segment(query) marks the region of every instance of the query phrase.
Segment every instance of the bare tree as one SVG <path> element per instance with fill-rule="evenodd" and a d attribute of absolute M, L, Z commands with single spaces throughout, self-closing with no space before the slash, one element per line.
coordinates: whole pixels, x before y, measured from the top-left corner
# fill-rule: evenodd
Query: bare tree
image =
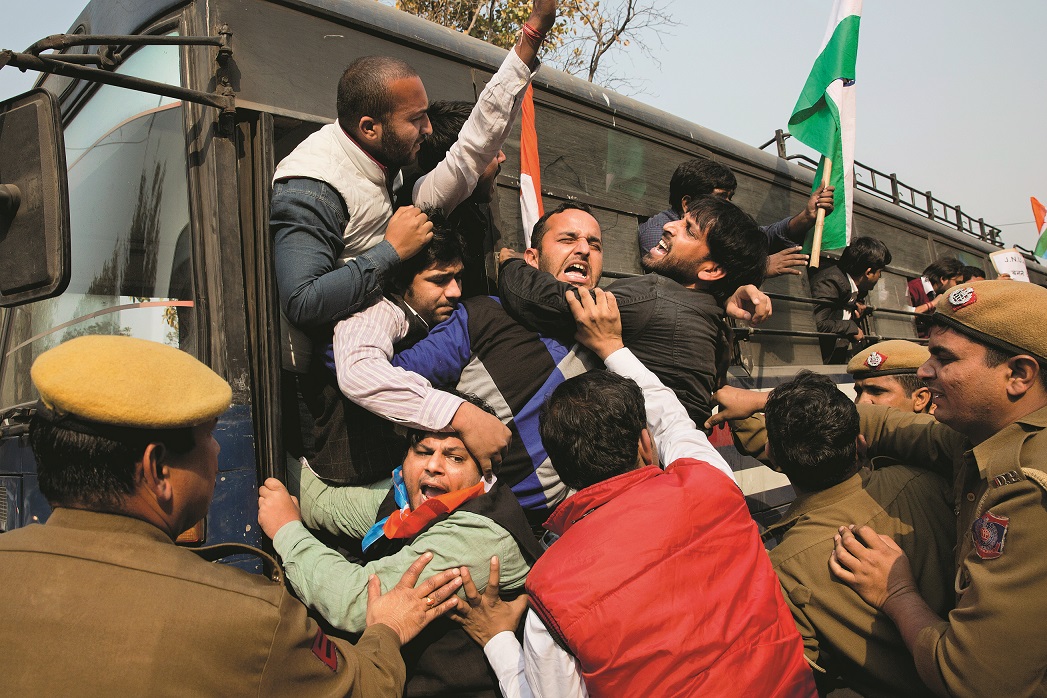
<path fill-rule="evenodd" d="M 670 0 L 560 0 L 557 24 L 549 33 L 542 57 L 547 64 L 569 73 L 603 85 L 633 87 L 632 81 L 616 73 L 604 59 L 622 50 L 635 47 L 650 60 L 659 63 L 649 44 L 651 37 L 676 24 L 667 8 Z M 397 8 L 508 49 L 516 42 L 520 26 L 527 18 L 531 9 L 531 0 L 394 0 Z"/>

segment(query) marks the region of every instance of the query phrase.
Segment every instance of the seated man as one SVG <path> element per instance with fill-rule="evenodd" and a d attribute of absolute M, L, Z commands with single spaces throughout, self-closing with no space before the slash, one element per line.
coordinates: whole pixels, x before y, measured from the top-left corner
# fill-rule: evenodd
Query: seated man
<path fill-rule="evenodd" d="M 787 475 L 798 495 L 781 520 L 763 534 L 773 563 L 805 645 L 805 655 L 828 690 L 837 676 L 864 697 L 921 696 L 928 693 L 899 633 L 886 615 L 865 603 L 831 577 L 826 561 L 831 553 L 839 526 L 846 524 L 870 525 L 893 540 L 911 557 L 919 591 L 937 613 L 945 614 L 952 605 L 954 522 L 950 493 L 943 479 L 928 471 L 896 464 L 858 470 L 858 409 L 827 377 L 805 372 L 768 393 L 753 394 L 766 402 L 767 444 L 765 454 L 773 467 Z"/>
<path fill-rule="evenodd" d="M 731 201 L 737 187 L 737 179 L 728 167 L 707 157 L 698 157 L 678 165 L 669 182 L 669 209 L 658 213 L 639 225 L 638 233 L 641 258 L 660 242 L 665 223 L 679 220 L 686 214 L 690 202 L 706 196 L 715 196 Z M 807 264 L 808 256 L 801 253 L 799 245 L 804 242 L 804 237 L 815 221 L 818 209 L 825 209 L 827 215 L 833 211 L 834 187 L 821 187 L 811 195 L 804 210 L 794 216 L 760 228 L 767 234 L 771 254 L 768 259 L 766 277 L 772 277 L 784 274 L 801 274 L 797 268 Z"/>
<path fill-rule="evenodd" d="M 766 263 L 767 240 L 752 218 L 727 201 L 711 196 L 691 202 L 684 219 L 666 224 L 662 240 L 643 257 L 642 264 L 648 275 L 617 280 L 606 288 L 615 294 L 622 316 L 626 346 L 679 397 L 694 422 L 702 424 L 712 411 L 711 394 L 721 385 L 730 358 L 732 339 L 724 318 L 725 308 L 736 317 L 743 317 L 736 300 L 746 294 L 761 304 L 757 319 L 770 311 L 770 300 L 753 287 L 761 282 Z M 502 300 L 511 315 L 524 325 L 548 337 L 573 337 L 576 325 L 564 296 L 570 285 L 516 258 L 502 263 L 499 282 Z"/>
<path fill-rule="evenodd" d="M 891 253 L 882 241 L 871 237 L 856 237 L 844 250 L 837 265 L 824 268 L 815 275 L 811 283 L 811 297 L 818 302 L 813 309 L 817 331 L 836 335 L 829 337 L 819 337 L 824 364 L 845 363 L 849 358 L 849 347 L 852 342 L 858 345 L 864 338 L 864 333 L 857 323 L 866 313 L 865 298 L 879 280 L 883 269 L 892 262 Z"/>
<path fill-rule="evenodd" d="M 802 644 L 742 496 L 724 460 L 688 418 L 677 399 L 624 346 L 613 296 L 597 289 L 595 300 L 585 291 L 568 297 L 577 314 L 579 339 L 604 360 L 609 371 L 594 371 L 567 381 L 556 389 L 542 411 L 541 434 L 558 474 L 576 491 L 556 509 L 546 526 L 559 536 L 532 569 L 526 585 L 532 602 L 525 626 L 524 668 L 528 685 L 542 696 L 682 696 L 701 695 L 814 696 L 814 683 L 802 653 Z M 500 633 L 498 651 L 521 652 L 510 633 Z"/>
<path fill-rule="evenodd" d="M 431 572 L 463 566 L 472 567 L 479 586 L 485 588 L 488 560 L 496 554 L 502 562 L 504 588 L 520 590 L 529 570 L 541 551 L 512 492 L 496 480 L 493 484 L 483 481 L 478 463 L 455 432 L 409 432 L 409 446 L 402 465 L 394 470 L 391 478 L 367 487 L 329 487 L 304 468 L 302 475 L 302 507 L 301 512 L 280 481 L 270 478 L 259 491 L 259 522 L 282 560 L 289 580 L 300 598 L 338 629 L 359 634 L 365 626 L 368 578 L 375 574 L 385 588 L 392 585 L 422 552 L 432 552 Z M 408 667 L 407 696 L 497 695 L 480 650 L 453 621 L 443 619 L 402 649 Z M 354 564 L 316 539 L 303 524 L 361 540 L 366 564 Z M 490 410 L 480 399 L 463 395 L 473 405 Z"/>
<path fill-rule="evenodd" d="M 37 461 L 39 486 L 54 510 L 44 525 L 35 524 L 0 535 L 0 566 L 7 582 L 0 598 L 1 696 L 131 695 L 309 695 L 400 696 L 406 672 L 398 649 L 434 618 L 453 607 L 460 579 L 452 569 L 413 589 L 426 559 L 404 567 L 404 579 L 381 598 L 373 585 L 357 645 L 327 636 L 285 588 L 277 563 L 266 554 L 238 543 L 195 549 L 175 546 L 174 539 L 209 513 L 218 467 L 219 447 L 213 436 L 217 420 L 229 407 L 233 394 L 227 382 L 187 353 L 160 344 L 122 336 L 86 336 L 70 340 L 42 354 L 33 365 L 32 378 L 41 398 L 30 424 L 29 438 Z M 261 559 L 269 576 L 254 575 L 213 560 L 247 553 Z"/>
<path fill-rule="evenodd" d="M 599 365 L 584 351 L 578 352 L 572 342 L 540 335 L 513 321 L 497 299 L 480 295 L 465 301 L 424 339 L 393 357 L 394 349 L 409 328 L 403 311 L 386 300 L 337 325 L 335 335 L 339 387 L 354 401 L 392 421 L 427 430 L 455 429 L 464 441 L 495 436 L 486 425 L 458 423 L 470 405 L 431 386 L 455 387 L 462 392 L 478 394 L 497 408 L 498 417 L 512 429 L 512 440 L 503 460 L 493 464 L 500 481 L 512 488 L 534 525 L 540 525 L 567 493 L 549 462 L 537 432 L 539 408 L 547 396 L 564 379 Z M 535 225 L 533 239 L 535 247 L 527 251 L 526 263 L 569 286 L 595 287 L 602 272 L 602 234 L 598 223 L 584 204 L 567 203 L 547 212 Z"/>

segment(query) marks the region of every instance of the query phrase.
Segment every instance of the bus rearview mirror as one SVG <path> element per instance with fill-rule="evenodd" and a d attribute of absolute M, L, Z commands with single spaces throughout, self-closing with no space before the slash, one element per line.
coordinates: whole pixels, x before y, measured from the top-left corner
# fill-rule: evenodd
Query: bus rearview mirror
<path fill-rule="evenodd" d="M 10 307 L 62 294 L 70 278 L 70 225 L 65 152 L 58 101 L 46 90 L 36 89 L 0 103 L 0 306 Z"/>

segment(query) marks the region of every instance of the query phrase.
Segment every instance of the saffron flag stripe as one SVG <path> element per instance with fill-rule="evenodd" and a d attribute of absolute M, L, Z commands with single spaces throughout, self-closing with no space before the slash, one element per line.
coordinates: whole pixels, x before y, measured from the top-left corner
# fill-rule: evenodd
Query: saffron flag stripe
<path fill-rule="evenodd" d="M 1039 237 L 1035 247 L 1034 254 L 1038 257 L 1044 257 L 1047 252 L 1047 207 L 1034 197 L 1030 197 L 1035 222 Z"/>
<path fill-rule="evenodd" d="M 790 134 L 820 153 L 822 158 L 812 191 L 820 186 L 822 168 L 827 157 L 833 162 L 829 180 L 835 188 L 834 207 L 836 213 L 826 218 L 823 236 L 823 249 L 843 248 L 850 241 L 853 201 L 853 173 L 855 114 L 855 70 L 862 0 L 836 0 L 820 50 L 789 121 Z M 811 241 L 810 234 L 804 249 L 810 251 Z"/>
<path fill-rule="evenodd" d="M 525 246 L 530 247 L 532 229 L 537 221 L 544 213 L 541 194 L 540 169 L 533 97 L 533 86 L 527 86 L 522 107 L 522 122 L 520 148 L 520 204 Z"/>

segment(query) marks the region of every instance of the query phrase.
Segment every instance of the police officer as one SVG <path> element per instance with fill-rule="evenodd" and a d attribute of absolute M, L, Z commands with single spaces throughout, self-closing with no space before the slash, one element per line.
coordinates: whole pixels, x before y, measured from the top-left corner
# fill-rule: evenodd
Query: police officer
<path fill-rule="evenodd" d="M 861 429 L 874 453 L 884 453 L 915 464 L 947 464 L 953 476 L 958 539 L 956 549 L 956 607 L 944 619 L 932 611 L 916 589 L 908 559 L 896 545 L 869 526 L 840 528 L 829 563 L 832 572 L 871 605 L 882 610 L 893 620 L 913 656 L 920 678 L 939 695 L 1047 695 L 1047 554 L 1047 475 L 1044 471 L 1047 454 L 1047 290 L 1029 283 L 985 281 L 959 285 L 937 299 L 929 346 L 931 357 L 918 372 L 931 391 L 937 419 L 876 406 L 861 406 Z"/>
<path fill-rule="evenodd" d="M 887 340 L 870 346 L 856 353 L 847 364 L 847 372 L 853 376 L 857 404 L 881 404 L 912 412 L 928 412 L 931 404 L 930 392 L 920 378 L 916 375 L 919 368 L 930 356 L 925 346 L 906 340 Z"/>
<path fill-rule="evenodd" d="M 356 645 L 326 636 L 285 588 L 275 562 L 259 551 L 237 544 L 195 551 L 176 546 L 172 540 L 206 515 L 214 490 L 219 448 L 211 433 L 232 399 L 229 385 L 203 364 L 177 349 L 133 338 L 92 336 L 73 339 L 40 355 L 31 373 L 42 400 L 30 425 L 30 441 L 38 462 L 39 487 L 54 508 L 48 521 L 0 535 L 0 564 L 6 584 L 0 600 L 0 695 L 290 695 L 400 696 L 406 679 L 399 647 L 455 602 L 450 596 L 460 583 L 453 569 L 415 588 L 414 583 L 427 560 L 424 555 L 394 589 L 383 596 L 372 579 L 368 626 Z M 273 570 L 272 579 L 206 561 L 245 551 L 264 558 Z"/>

